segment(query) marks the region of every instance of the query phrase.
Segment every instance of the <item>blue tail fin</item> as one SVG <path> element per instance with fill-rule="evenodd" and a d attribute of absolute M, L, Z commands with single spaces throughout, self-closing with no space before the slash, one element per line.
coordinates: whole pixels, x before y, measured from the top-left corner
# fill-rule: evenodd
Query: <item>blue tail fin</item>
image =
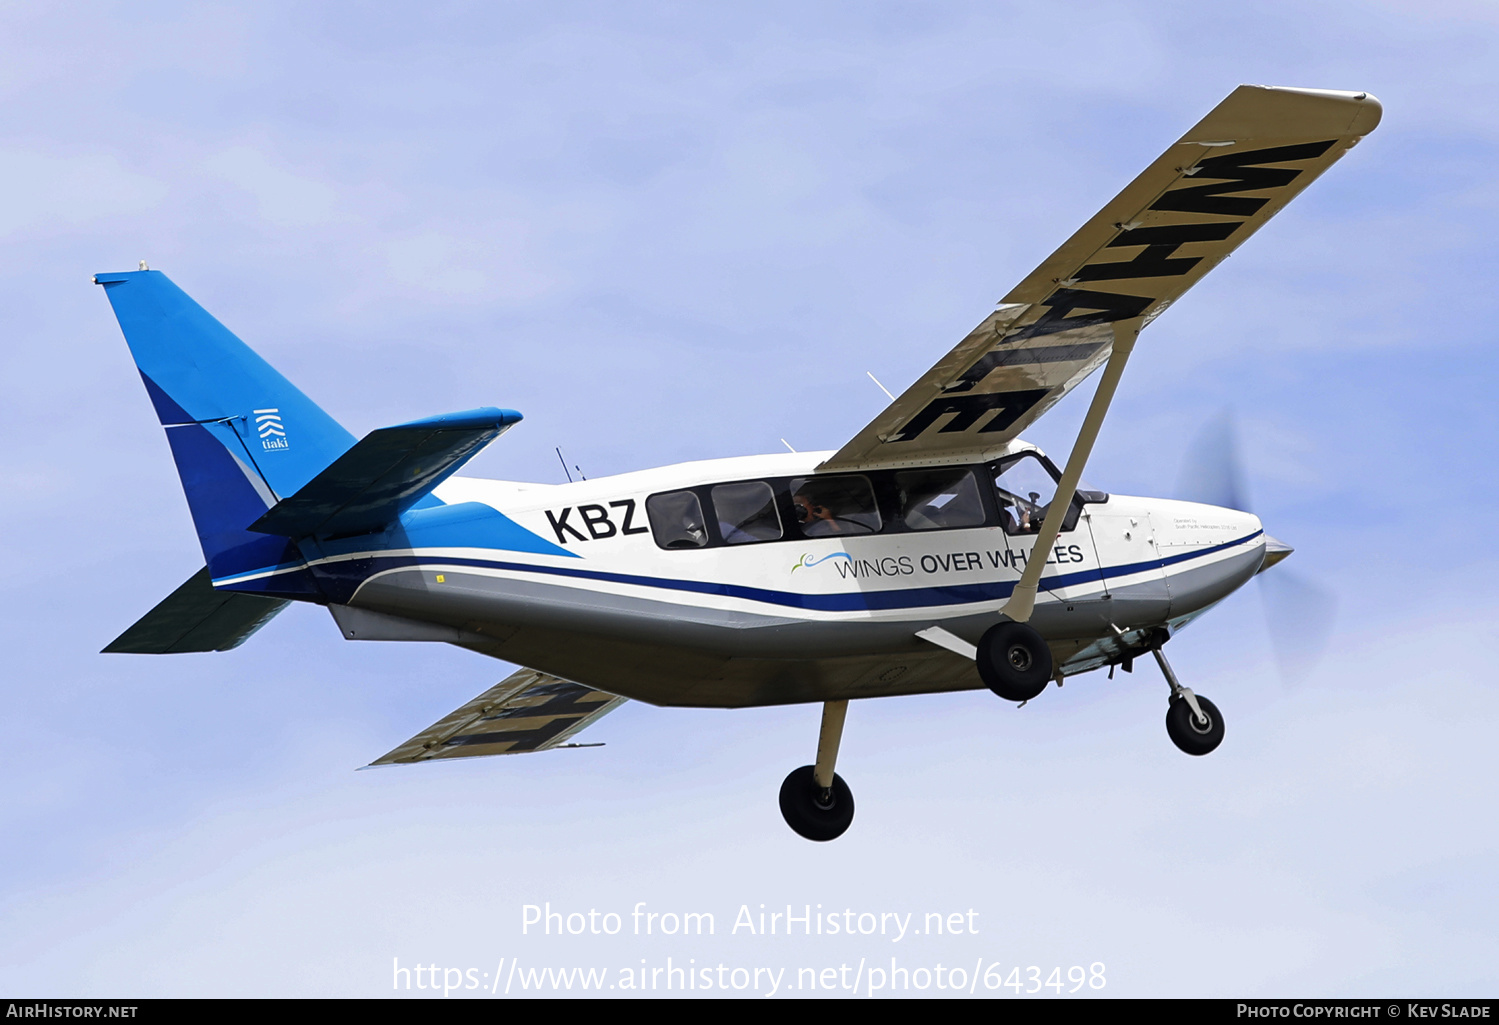
<path fill-rule="evenodd" d="M 312 590 L 307 574 L 294 571 L 303 562 L 294 542 L 245 529 L 284 497 L 294 493 L 352 446 L 356 439 L 160 272 L 146 271 L 96 275 L 94 281 L 104 287 L 170 444 L 214 584 L 261 592 L 300 594 Z"/>

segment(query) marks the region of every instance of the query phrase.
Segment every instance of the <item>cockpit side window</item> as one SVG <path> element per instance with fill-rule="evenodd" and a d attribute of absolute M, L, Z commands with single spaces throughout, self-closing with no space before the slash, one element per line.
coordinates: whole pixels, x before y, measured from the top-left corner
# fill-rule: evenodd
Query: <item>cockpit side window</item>
<path fill-rule="evenodd" d="M 777 540 L 783 536 L 781 520 L 776 507 L 775 495 L 770 485 L 762 481 L 719 485 L 712 488 L 711 500 L 718 522 L 720 533 L 725 543 L 731 545 Z"/>
<path fill-rule="evenodd" d="M 869 479 L 861 475 L 823 476 L 791 479 L 790 486 L 795 512 L 802 536 L 808 538 L 849 536 L 874 533 L 880 531 L 882 520 Z"/>
<path fill-rule="evenodd" d="M 1039 532 L 1055 493 L 1057 480 L 1052 471 L 1035 453 L 1027 452 L 1003 459 L 992 466 L 996 500 L 999 504 L 1001 525 L 1006 532 L 1013 535 L 1034 534 Z M 1076 526 L 1078 508 L 1075 502 L 1063 524 L 1063 530 L 1069 530 Z"/>
<path fill-rule="evenodd" d="M 690 491 L 679 491 L 650 496 L 645 503 L 655 542 L 663 549 L 683 549 L 702 548 L 708 544 L 708 532 L 698 496 Z"/>
<path fill-rule="evenodd" d="M 943 468 L 930 470 L 899 472 L 895 474 L 903 523 L 910 530 L 925 530 L 982 526 L 987 518 L 977 483 L 971 470 L 964 468 Z"/>

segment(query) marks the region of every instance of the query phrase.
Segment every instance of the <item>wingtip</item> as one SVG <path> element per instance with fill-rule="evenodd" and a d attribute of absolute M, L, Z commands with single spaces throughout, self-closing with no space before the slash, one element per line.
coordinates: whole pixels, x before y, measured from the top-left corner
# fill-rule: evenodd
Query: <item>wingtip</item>
<path fill-rule="evenodd" d="M 1238 87 L 1181 139 L 1185 144 L 1199 140 L 1234 140 L 1244 143 L 1257 138 L 1290 137 L 1325 133 L 1352 138 L 1355 142 L 1377 127 L 1382 117 L 1382 106 L 1377 98 L 1365 91 L 1340 90 L 1273 85 L 1247 84 Z"/>
<path fill-rule="evenodd" d="M 1379 123 L 1382 117 L 1383 107 L 1379 99 L 1369 92 L 1281 86 L 1255 86 L 1254 88 L 1306 97 L 1356 105 L 1356 112 L 1348 130 L 1349 134 L 1361 136 L 1373 130 Z"/>

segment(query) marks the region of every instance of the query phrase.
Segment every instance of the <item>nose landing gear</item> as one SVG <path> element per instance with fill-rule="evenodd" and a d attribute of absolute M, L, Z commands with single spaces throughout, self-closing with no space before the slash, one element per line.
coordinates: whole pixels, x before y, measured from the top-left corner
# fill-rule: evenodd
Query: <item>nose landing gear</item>
<path fill-rule="evenodd" d="M 1205 698 L 1195 697 L 1196 707 L 1195 711 L 1185 699 L 1173 697 L 1168 708 L 1166 723 L 1168 735 L 1178 748 L 1189 755 L 1203 755 L 1211 752 L 1222 742 L 1224 732 L 1221 714 L 1215 706 Z"/>
<path fill-rule="evenodd" d="M 1189 689 L 1181 686 L 1158 644 L 1151 650 L 1171 689 L 1171 696 L 1166 719 L 1167 732 L 1174 744 L 1184 753 L 1197 756 L 1208 754 L 1217 748 L 1224 738 L 1223 716 L 1212 702 L 1196 695 Z"/>

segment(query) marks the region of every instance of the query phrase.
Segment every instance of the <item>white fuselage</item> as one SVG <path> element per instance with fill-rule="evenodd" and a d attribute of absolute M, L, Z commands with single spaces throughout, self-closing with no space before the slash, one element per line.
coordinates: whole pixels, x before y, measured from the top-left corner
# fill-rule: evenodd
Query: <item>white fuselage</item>
<path fill-rule="evenodd" d="M 999 525 L 812 537 L 785 523 L 782 539 L 677 549 L 659 546 L 645 506 L 650 496 L 696 489 L 708 500 L 714 484 L 807 478 L 828 453 L 791 453 L 688 463 L 564 485 L 536 485 L 454 477 L 435 492 L 448 507 L 498 512 L 537 544 L 519 545 L 427 533 L 415 516 L 406 538 L 324 552 L 323 564 L 370 565 L 339 616 L 342 625 L 369 611 L 360 628 L 371 639 L 444 639 L 592 686 L 661 704 L 730 706 L 980 687 L 971 663 L 914 636 L 935 624 L 973 642 L 993 623 L 1033 552 L 1034 537 Z M 1243 512 L 1179 501 L 1110 496 L 1088 504 L 1049 552 L 1032 623 L 1052 645 L 1059 673 L 1073 674 L 1121 659 L 1150 631 L 1183 624 L 1232 592 L 1261 568 L 1266 540 L 1257 517 Z"/>

